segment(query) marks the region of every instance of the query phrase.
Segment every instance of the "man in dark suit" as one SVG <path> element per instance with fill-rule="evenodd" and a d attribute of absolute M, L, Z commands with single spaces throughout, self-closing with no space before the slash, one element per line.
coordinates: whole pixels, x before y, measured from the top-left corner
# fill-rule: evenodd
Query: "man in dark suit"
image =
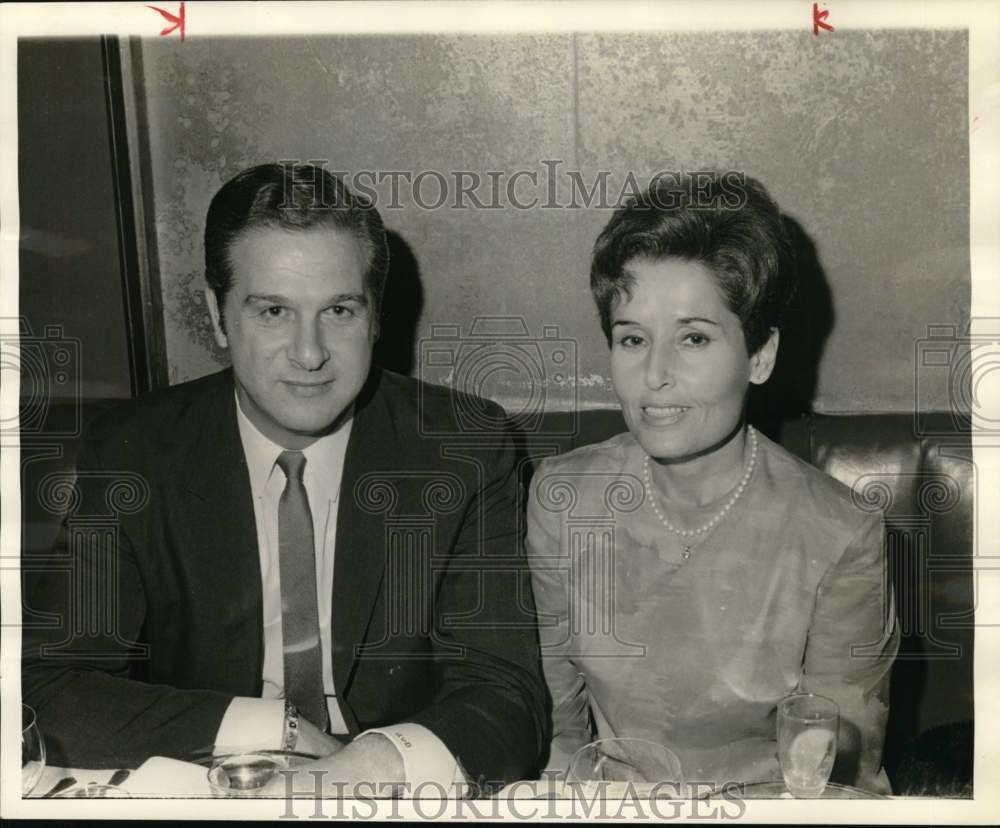
<path fill-rule="evenodd" d="M 207 301 L 217 342 L 231 354 L 232 369 L 145 396 L 96 419 L 81 445 L 71 507 L 49 565 L 27 600 L 22 675 L 25 700 L 36 708 L 52 763 L 86 767 L 135 766 L 153 754 L 189 759 L 214 750 L 286 748 L 322 756 L 310 769 L 325 769 L 327 784 L 361 781 L 508 781 L 531 774 L 546 743 L 544 701 L 530 584 L 522 553 L 518 474 L 510 435 L 463 436 L 459 411 L 473 405 L 501 417 L 493 405 L 381 370 L 370 364 L 389 253 L 378 212 L 323 169 L 265 165 L 242 172 L 215 194 L 205 226 Z M 113 531 L 88 534 L 86 515 L 114 515 Z"/>

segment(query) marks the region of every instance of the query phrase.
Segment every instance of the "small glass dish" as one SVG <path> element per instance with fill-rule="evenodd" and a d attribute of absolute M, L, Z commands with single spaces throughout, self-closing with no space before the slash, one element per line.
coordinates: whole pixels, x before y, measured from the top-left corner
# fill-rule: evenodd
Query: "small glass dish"
<path fill-rule="evenodd" d="M 207 776 L 213 795 L 219 797 L 257 797 L 279 771 L 289 768 L 289 758 L 276 752 L 257 752 L 255 753 L 233 754 L 216 757 L 209 768 Z"/>
<path fill-rule="evenodd" d="M 667 746 L 644 739 L 629 737 L 611 737 L 592 742 L 578 749 L 571 759 L 565 775 L 566 784 L 581 786 L 592 796 L 596 793 L 609 797 L 638 795 L 644 798 L 671 799 L 683 797 L 684 783 L 680 759 Z"/>

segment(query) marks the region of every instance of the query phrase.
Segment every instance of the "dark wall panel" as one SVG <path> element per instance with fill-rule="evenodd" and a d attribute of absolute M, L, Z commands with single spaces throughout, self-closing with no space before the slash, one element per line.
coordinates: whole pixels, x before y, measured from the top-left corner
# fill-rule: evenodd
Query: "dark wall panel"
<path fill-rule="evenodd" d="M 20 312 L 38 338 L 53 326 L 79 343 L 71 352 L 79 370 L 79 390 L 76 386 L 76 370 L 66 375 L 68 382 L 51 382 L 52 402 L 68 402 L 79 392 L 88 399 L 128 397 L 131 392 L 118 237 L 100 41 L 94 38 L 66 40 L 20 40 L 18 46 L 18 99 L 20 230 Z"/>
<path fill-rule="evenodd" d="M 132 392 L 114 184 L 101 44 L 99 38 L 64 40 L 20 40 L 18 44 L 18 97 L 20 232 L 20 313 L 23 331 L 31 331 L 21 342 L 21 431 L 23 544 L 28 553 L 49 547 L 58 527 L 58 505 L 45 481 L 71 468 L 81 427 L 94 412 L 95 401 L 130 397 Z"/>

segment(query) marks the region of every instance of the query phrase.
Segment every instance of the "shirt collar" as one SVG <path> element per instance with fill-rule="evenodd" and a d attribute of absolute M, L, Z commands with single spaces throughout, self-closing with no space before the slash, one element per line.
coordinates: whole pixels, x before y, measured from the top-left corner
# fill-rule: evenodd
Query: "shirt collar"
<path fill-rule="evenodd" d="M 354 415 L 352 402 L 352 408 L 343 424 L 334 432 L 318 439 L 303 450 L 306 460 L 306 477 L 311 479 L 310 493 L 323 494 L 330 499 L 337 499 L 343 468 L 343 464 Z M 236 404 L 238 427 L 249 471 L 252 493 L 255 498 L 262 496 L 276 465 L 277 458 L 285 449 L 261 433 L 243 411 L 237 394 Z"/>

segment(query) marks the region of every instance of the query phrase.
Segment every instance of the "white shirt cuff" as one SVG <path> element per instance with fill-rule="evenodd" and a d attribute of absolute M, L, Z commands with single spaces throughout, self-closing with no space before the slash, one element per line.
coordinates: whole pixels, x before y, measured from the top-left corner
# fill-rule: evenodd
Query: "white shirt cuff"
<path fill-rule="evenodd" d="M 266 699 L 250 697 L 237 697 L 232 700 L 225 713 L 216 735 L 214 754 L 241 752 L 248 750 L 274 750 L 282 748 L 285 720 L 283 699 Z"/>
<path fill-rule="evenodd" d="M 403 763 L 408 792 L 410 796 L 432 796 L 436 794 L 450 795 L 452 786 L 467 781 L 458 762 L 439 737 L 423 725 L 411 723 L 403 723 L 389 727 L 368 729 L 362 734 L 379 733 L 388 738 L 398 751 Z"/>

